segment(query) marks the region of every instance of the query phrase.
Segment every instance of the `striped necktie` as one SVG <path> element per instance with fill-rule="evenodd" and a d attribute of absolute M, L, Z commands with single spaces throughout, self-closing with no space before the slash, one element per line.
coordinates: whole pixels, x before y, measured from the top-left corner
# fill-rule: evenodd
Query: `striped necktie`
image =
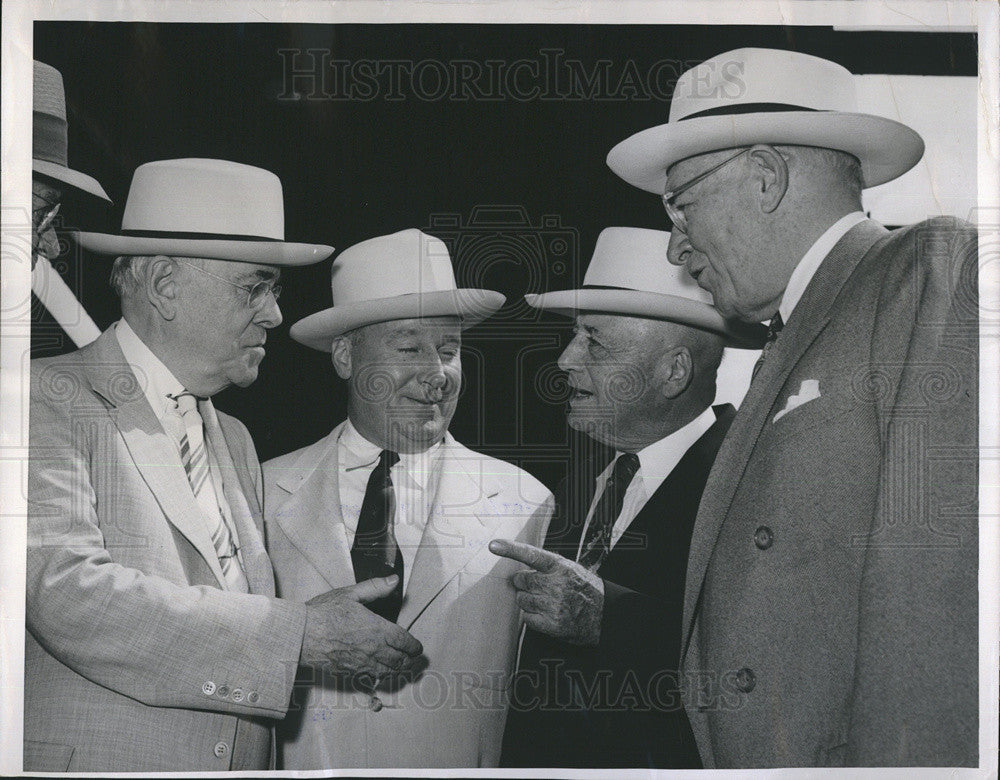
<path fill-rule="evenodd" d="M 249 592 L 248 582 L 238 559 L 238 550 L 221 511 L 211 478 L 208 454 L 204 439 L 202 418 L 198 410 L 196 397 L 189 393 L 183 393 L 173 398 L 185 429 L 179 441 L 181 458 L 194 495 L 206 518 L 211 537 L 227 584 L 231 590 Z"/>
<path fill-rule="evenodd" d="M 638 456 L 633 453 L 622 453 L 617 459 L 586 530 L 586 534 L 578 560 L 580 564 L 592 571 L 598 570 L 610 552 L 610 543 L 614 525 L 623 508 L 625 494 L 640 466 Z"/>

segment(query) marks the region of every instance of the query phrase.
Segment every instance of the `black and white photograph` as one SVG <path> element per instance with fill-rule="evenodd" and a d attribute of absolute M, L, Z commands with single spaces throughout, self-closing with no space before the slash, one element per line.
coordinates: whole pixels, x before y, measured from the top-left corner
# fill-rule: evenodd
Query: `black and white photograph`
<path fill-rule="evenodd" d="M 0 269 L 0 775 L 183 773 L 524 777 L 706 776 L 714 770 L 802 770 L 997 777 L 1000 537 L 1000 10 L 994 2 L 898 1 L 381 2 L 15 0 L 2 4 L 2 265 Z"/>

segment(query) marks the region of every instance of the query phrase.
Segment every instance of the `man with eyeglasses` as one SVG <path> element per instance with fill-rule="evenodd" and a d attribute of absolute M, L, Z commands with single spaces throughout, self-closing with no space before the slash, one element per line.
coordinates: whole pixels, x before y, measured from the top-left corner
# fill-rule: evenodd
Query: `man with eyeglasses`
<path fill-rule="evenodd" d="M 915 131 L 890 119 L 858 112 L 853 75 L 833 62 L 788 51 L 744 49 L 716 56 L 680 76 L 667 123 L 635 134 L 612 149 L 607 162 L 625 181 L 661 195 L 674 229 L 666 260 L 684 267 L 726 315 L 748 322 L 769 322 L 769 340 L 710 476 L 696 519 L 687 572 L 682 647 L 689 717 L 706 767 L 849 766 L 974 766 L 978 763 L 977 422 L 977 234 L 969 224 L 944 216 L 891 232 L 863 214 L 861 190 L 899 177 L 920 160 L 924 143 Z M 733 91 L 727 77 L 738 72 L 743 89 Z"/>
<path fill-rule="evenodd" d="M 418 640 L 362 605 L 394 590 L 395 577 L 378 578 L 324 593 L 306 604 L 276 598 L 272 569 L 262 539 L 260 466 L 245 426 L 214 408 L 210 397 L 231 385 L 246 387 L 256 379 L 268 332 L 283 320 L 277 304 L 281 268 L 318 262 L 333 252 L 329 246 L 285 242 L 281 181 L 263 169 L 219 160 L 187 159 L 147 163 L 135 171 L 119 234 L 80 233 L 83 248 L 116 257 L 110 279 L 121 300 L 122 318 L 91 344 L 71 354 L 32 362 L 28 514 L 24 744 L 24 768 L 30 772 L 259 770 L 272 767 L 272 724 L 289 710 L 297 665 L 349 674 L 383 674 L 411 668 L 422 649 Z"/>
<path fill-rule="evenodd" d="M 33 65 L 33 126 L 31 236 L 32 289 L 61 328 L 79 346 L 93 340 L 99 332 L 61 276 L 52 267 L 49 261 L 57 258 L 62 251 L 55 229 L 65 197 L 76 201 L 76 205 L 89 202 L 106 204 L 111 202 L 100 183 L 90 176 L 68 167 L 68 132 L 65 97 L 62 77 L 59 71 L 47 64 L 35 61 Z"/>

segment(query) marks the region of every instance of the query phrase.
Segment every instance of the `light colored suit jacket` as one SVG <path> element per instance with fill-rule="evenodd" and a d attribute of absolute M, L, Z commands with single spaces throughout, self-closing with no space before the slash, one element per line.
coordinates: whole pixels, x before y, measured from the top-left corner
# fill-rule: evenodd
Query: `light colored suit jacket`
<path fill-rule="evenodd" d="M 507 690 L 514 666 L 520 616 L 509 576 L 523 565 L 494 555 L 486 547 L 492 538 L 513 538 L 539 546 L 552 508 L 552 495 L 533 477 L 509 463 L 471 451 L 448 435 L 443 443 L 440 483 L 415 560 L 397 622 L 422 642 L 427 668 L 420 677 L 396 690 L 378 692 L 384 708 L 374 711 L 368 694 L 344 690 L 333 681 L 319 677 L 300 680 L 288 718 L 278 734 L 285 769 L 364 767 L 473 767 L 497 765 L 507 705 Z M 340 507 L 337 442 L 343 423 L 320 441 L 264 464 L 266 531 L 280 596 L 301 601 L 356 582 Z"/>
<path fill-rule="evenodd" d="M 872 221 L 851 229 L 823 261 L 751 386 L 715 462 L 696 519 L 686 583 L 683 646 L 688 711 L 706 767 L 975 765 L 978 760 L 977 543 L 977 239 L 971 227 L 954 219 L 936 219 L 890 233 Z"/>
<path fill-rule="evenodd" d="M 88 346 L 69 355 L 33 361 L 31 371 L 25 687 L 25 769 L 31 771 L 178 771 L 268 768 L 272 719 L 282 717 L 288 705 L 304 629 L 305 607 L 274 599 L 273 574 L 261 538 L 259 465 L 247 431 L 237 420 L 220 413 L 206 417 L 206 442 L 213 450 L 240 540 L 250 593 L 227 592 L 218 559 L 173 441 L 165 433 L 125 360 L 112 329 Z"/>

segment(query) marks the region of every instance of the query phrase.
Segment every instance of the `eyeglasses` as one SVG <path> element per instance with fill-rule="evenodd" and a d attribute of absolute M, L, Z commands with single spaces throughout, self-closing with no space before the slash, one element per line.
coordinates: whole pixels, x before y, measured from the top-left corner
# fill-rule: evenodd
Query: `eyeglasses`
<path fill-rule="evenodd" d="M 260 308 L 264 303 L 270 293 L 277 303 L 282 291 L 282 285 L 261 281 L 251 286 L 241 285 L 217 275 L 186 261 L 175 258 L 176 261 L 199 272 L 224 282 L 248 293 L 247 307 L 253 310 Z"/>
<path fill-rule="evenodd" d="M 704 172 L 686 182 L 673 190 L 667 190 L 662 197 L 664 207 L 674 227 L 685 234 L 689 231 L 682 207 L 678 207 L 673 201 L 683 192 L 689 189 L 726 165 L 749 151 L 751 147 L 747 147 Z"/>
<path fill-rule="evenodd" d="M 46 205 L 33 210 L 33 216 L 39 212 L 45 211 L 43 218 L 38 222 L 38 226 L 35 229 L 35 233 L 40 236 L 49 228 L 60 210 L 61 203 L 54 203 L 36 195 Z"/>

